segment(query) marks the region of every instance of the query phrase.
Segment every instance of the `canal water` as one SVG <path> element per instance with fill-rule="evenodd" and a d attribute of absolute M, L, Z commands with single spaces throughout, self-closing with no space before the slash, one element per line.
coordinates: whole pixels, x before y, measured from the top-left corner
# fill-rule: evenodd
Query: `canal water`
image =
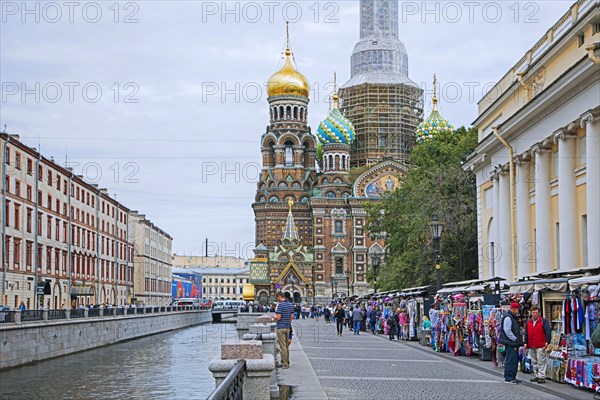
<path fill-rule="evenodd" d="M 189 328 L 142 338 L 37 363 L 32 365 L 16 368 L 0 373 L 0 400 L 23 399 L 33 400 L 42 399 L 145 399 L 205 399 L 214 389 L 214 380 L 208 368 L 210 360 L 220 356 L 220 343 L 237 339 L 236 324 L 205 324 Z"/>

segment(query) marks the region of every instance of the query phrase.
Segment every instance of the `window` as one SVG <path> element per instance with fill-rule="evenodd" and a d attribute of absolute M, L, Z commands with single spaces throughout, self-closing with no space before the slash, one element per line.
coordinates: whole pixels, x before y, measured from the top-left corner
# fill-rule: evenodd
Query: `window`
<path fill-rule="evenodd" d="M 293 143 L 289 142 L 285 142 L 285 166 L 293 166 Z"/>
<path fill-rule="evenodd" d="M 33 163 L 31 159 L 27 159 L 27 173 L 28 175 L 32 175 L 33 165 Z"/>
<path fill-rule="evenodd" d="M 378 139 L 378 147 L 387 147 L 387 140 L 386 136 L 379 136 Z"/>
<path fill-rule="evenodd" d="M 52 184 L 52 172 L 53 171 L 49 170 L 47 172 L 47 183 L 50 187 Z"/>
<path fill-rule="evenodd" d="M 43 169 L 42 165 L 38 165 L 38 180 L 42 180 L 43 178 Z"/>
<path fill-rule="evenodd" d="M 31 233 L 32 231 L 32 209 L 28 208 L 26 212 L 26 229 L 28 233 Z"/>
<path fill-rule="evenodd" d="M 21 185 L 20 181 L 15 179 L 15 195 L 19 197 L 21 196 L 20 189 L 21 189 Z"/>
<path fill-rule="evenodd" d="M 20 169 L 21 169 L 21 154 L 18 152 L 16 152 L 15 155 L 15 168 Z"/>
<path fill-rule="evenodd" d="M 14 228 L 18 230 L 20 229 L 20 205 L 16 204 L 14 206 Z"/>
<path fill-rule="evenodd" d="M 335 228 L 334 232 L 337 233 L 343 233 L 343 221 L 339 220 L 335 220 Z"/>
<path fill-rule="evenodd" d="M 343 274 L 343 258 L 339 257 L 335 259 L 335 270 L 337 275 L 339 275 Z"/>

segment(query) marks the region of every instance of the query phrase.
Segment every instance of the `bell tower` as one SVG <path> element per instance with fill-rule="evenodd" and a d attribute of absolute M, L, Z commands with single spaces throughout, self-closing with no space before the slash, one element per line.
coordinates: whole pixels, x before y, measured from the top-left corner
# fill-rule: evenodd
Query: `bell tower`
<path fill-rule="evenodd" d="M 284 58 L 283 67 L 269 78 L 267 86 L 269 113 L 269 124 L 261 138 L 262 169 L 253 206 L 256 225 L 256 244 L 262 244 L 269 248 L 280 244 L 282 230 L 286 222 L 288 200 L 293 201 L 300 239 L 303 245 L 312 246 L 312 231 L 310 223 L 310 215 L 309 202 L 316 179 L 316 142 L 307 123 L 309 96 L 309 82 L 292 64 L 294 57 L 290 47 L 289 28 L 286 22 L 286 48 L 283 54 Z"/>

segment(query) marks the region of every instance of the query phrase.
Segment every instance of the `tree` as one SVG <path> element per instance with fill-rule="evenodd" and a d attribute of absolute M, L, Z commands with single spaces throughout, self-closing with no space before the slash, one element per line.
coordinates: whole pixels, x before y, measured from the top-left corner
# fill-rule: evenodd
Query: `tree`
<path fill-rule="evenodd" d="M 382 201 L 368 205 L 370 233 L 386 232 L 386 259 L 379 272 L 378 285 L 382 290 L 398 289 L 433 284 L 435 280 L 434 254 L 431 244 L 431 235 L 429 224 L 436 213 L 444 225 L 442 237 L 442 278 L 444 282 L 476 278 L 478 268 L 477 245 L 476 187 L 474 174 L 462 170 L 462 163 L 474 150 L 477 143 L 477 132 L 475 128 L 467 129 L 463 127 L 452 133 L 415 146 L 410 159 L 411 168 L 404 178 L 400 188 L 384 197 Z"/>

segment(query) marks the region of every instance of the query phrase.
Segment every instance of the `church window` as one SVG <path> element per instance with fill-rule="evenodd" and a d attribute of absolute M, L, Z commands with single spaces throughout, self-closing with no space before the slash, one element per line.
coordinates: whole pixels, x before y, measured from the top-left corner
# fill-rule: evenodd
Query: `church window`
<path fill-rule="evenodd" d="M 343 222 L 340 220 L 336 220 L 335 223 L 335 233 L 343 233 Z"/>
<path fill-rule="evenodd" d="M 286 117 L 287 119 L 291 119 L 291 106 L 287 106 L 286 109 Z"/>
<path fill-rule="evenodd" d="M 335 260 L 335 268 L 336 274 L 340 275 L 343 274 L 343 258 L 339 257 L 338 256 Z"/>
<path fill-rule="evenodd" d="M 293 144 L 290 142 L 286 142 L 285 145 L 285 166 L 293 166 Z"/>
<path fill-rule="evenodd" d="M 298 107 L 294 107 L 293 113 L 293 117 L 294 119 L 298 119 Z"/>
<path fill-rule="evenodd" d="M 279 116 L 278 114 L 279 119 L 283 119 L 284 113 L 284 108 L 285 107 L 281 106 L 279 108 Z"/>
<path fill-rule="evenodd" d="M 386 136 L 379 136 L 378 141 L 378 146 L 381 147 L 386 147 L 387 145 L 387 140 Z"/>

